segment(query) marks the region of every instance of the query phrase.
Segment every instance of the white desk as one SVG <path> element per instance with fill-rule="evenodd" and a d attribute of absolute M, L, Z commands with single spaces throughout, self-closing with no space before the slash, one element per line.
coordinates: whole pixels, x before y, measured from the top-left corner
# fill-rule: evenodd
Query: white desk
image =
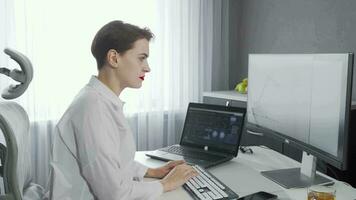
<path fill-rule="evenodd" d="M 299 167 L 301 164 L 273 150 L 255 146 L 250 148 L 252 148 L 254 153 L 252 154 L 244 154 L 239 152 L 238 157 L 228 162 L 209 169 L 209 171 L 222 181 L 240 196 L 242 196 L 259 191 L 266 191 L 272 193 L 277 194 L 281 200 L 307 200 L 307 189 L 285 189 L 272 181 L 266 178 L 259 173 L 260 171 L 295 167 Z M 336 200 L 349 200 L 356 199 L 356 189 L 340 181 L 335 181 L 334 187 L 336 188 Z M 188 193 L 182 188 L 163 194 L 160 199 L 182 200 L 187 199 L 192 199 Z M 165 164 L 163 162 L 149 158 L 144 155 L 145 152 L 137 152 L 135 159 L 140 162 L 150 167 L 157 167 Z"/>

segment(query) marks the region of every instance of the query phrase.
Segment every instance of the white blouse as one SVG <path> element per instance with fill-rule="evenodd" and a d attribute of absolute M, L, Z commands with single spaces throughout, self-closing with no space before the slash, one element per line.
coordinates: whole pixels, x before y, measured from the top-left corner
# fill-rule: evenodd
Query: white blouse
<path fill-rule="evenodd" d="M 83 200 L 96 199 L 100 200 L 137 199 L 155 199 L 162 194 L 163 190 L 161 183 L 159 181 L 143 182 L 142 179 L 148 168 L 133 160 L 136 151 L 132 133 L 126 120 L 123 113 L 123 102 L 106 86 L 93 76 L 88 84 L 80 91 L 57 125 L 54 137 L 53 144 L 51 166 L 51 178 L 50 182 L 51 192 L 51 199 L 57 200 Z"/>

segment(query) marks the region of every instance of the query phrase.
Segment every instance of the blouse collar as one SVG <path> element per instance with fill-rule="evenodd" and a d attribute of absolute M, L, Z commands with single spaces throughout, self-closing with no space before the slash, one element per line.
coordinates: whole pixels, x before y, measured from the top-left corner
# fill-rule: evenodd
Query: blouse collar
<path fill-rule="evenodd" d="M 124 103 L 113 91 L 99 80 L 96 76 L 92 76 L 88 84 L 90 86 L 97 90 L 99 93 L 111 101 L 115 106 L 119 107 L 123 107 Z"/>

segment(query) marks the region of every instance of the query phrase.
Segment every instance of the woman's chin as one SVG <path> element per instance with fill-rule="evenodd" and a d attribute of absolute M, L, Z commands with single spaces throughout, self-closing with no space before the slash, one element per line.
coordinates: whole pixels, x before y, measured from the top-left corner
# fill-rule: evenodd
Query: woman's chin
<path fill-rule="evenodd" d="M 141 83 L 133 84 L 129 87 L 131 88 L 136 89 L 138 89 L 142 87 L 142 81 Z"/>

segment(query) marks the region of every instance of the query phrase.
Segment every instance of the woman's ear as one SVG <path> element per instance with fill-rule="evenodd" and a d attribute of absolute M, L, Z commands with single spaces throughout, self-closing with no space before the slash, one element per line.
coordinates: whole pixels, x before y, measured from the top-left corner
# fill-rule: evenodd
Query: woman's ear
<path fill-rule="evenodd" d="M 110 67 L 116 68 L 118 67 L 119 59 L 119 54 L 116 50 L 112 49 L 110 49 L 107 53 L 107 54 L 106 58 L 108 63 Z"/>

